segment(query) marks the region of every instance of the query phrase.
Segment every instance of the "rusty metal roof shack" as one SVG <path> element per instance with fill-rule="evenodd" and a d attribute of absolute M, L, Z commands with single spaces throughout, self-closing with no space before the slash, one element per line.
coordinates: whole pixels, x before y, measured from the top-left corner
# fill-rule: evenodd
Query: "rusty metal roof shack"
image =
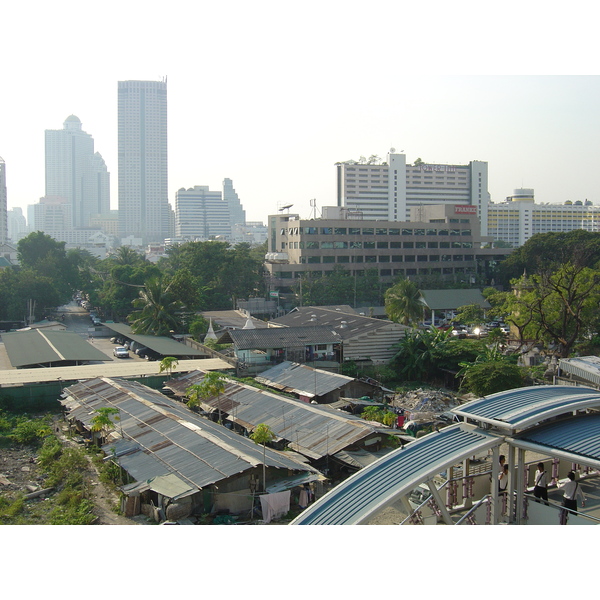
<path fill-rule="evenodd" d="M 97 410 L 102 407 L 118 408 L 120 418 L 103 449 L 109 455 L 114 447 L 120 465 L 138 482 L 145 482 L 157 477 L 176 476 L 180 489 L 193 493 L 205 487 L 259 466 L 263 464 L 263 448 L 252 441 L 196 415 L 184 405 L 136 382 L 114 379 L 99 378 L 65 388 L 61 402 L 68 411 L 68 418 L 79 421 L 88 428 Z M 281 477 L 287 477 L 289 471 L 318 473 L 315 469 L 292 458 L 289 454 L 266 448 L 265 466 L 282 470 Z"/>
<path fill-rule="evenodd" d="M 259 424 L 264 423 L 268 425 L 278 438 L 287 440 L 290 448 L 307 457 L 315 460 L 338 452 L 379 433 L 377 429 L 359 418 L 319 405 L 315 405 L 285 397 L 226 379 L 225 391 L 218 396 L 207 398 L 202 401 L 202 407 L 210 412 L 220 411 L 227 414 L 227 419 L 251 431 Z M 190 385 L 201 383 L 205 373 L 194 372 L 177 379 L 165 382 L 165 387 L 182 396 Z"/>
<path fill-rule="evenodd" d="M 260 383 L 281 391 L 305 396 L 310 398 L 324 396 L 330 392 L 344 387 L 352 383 L 354 378 L 314 368 L 294 362 L 285 361 L 262 373 L 255 378 Z"/>

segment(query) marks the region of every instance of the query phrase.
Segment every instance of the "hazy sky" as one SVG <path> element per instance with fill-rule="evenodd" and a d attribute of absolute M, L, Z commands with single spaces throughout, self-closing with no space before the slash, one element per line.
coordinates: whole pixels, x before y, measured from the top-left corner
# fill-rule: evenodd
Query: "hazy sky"
<path fill-rule="evenodd" d="M 391 146 L 404 151 L 409 163 L 420 157 L 426 162 L 461 164 L 478 159 L 489 162 L 489 188 L 493 201 L 501 201 L 517 187 L 533 187 L 538 203 L 588 199 L 600 205 L 599 165 L 600 79 L 596 74 L 596 35 L 586 1 L 578 5 L 577 14 L 562 15 L 546 10 L 548 3 L 507 1 L 493 11 L 479 1 L 457 3 L 380 1 L 228 2 L 56 2 L 9 3 L 2 8 L 1 65 L 0 155 L 6 161 L 9 208 L 36 203 L 44 194 L 44 129 L 59 129 L 68 115 L 77 114 L 111 172 L 111 207 L 117 208 L 117 80 L 168 78 L 169 158 L 169 200 L 173 205 L 176 189 L 202 184 L 220 190 L 223 178 L 230 177 L 250 220 L 264 221 L 282 205 L 293 204 L 292 210 L 308 218 L 312 197 L 319 207 L 335 204 L 335 162 L 376 154 L 384 159 Z"/>

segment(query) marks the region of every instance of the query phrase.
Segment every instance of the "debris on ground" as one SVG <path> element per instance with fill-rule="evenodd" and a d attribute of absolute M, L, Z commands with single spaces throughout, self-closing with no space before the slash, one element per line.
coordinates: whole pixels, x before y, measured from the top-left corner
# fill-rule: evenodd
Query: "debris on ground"
<path fill-rule="evenodd" d="M 440 415 L 450 410 L 461 403 L 457 396 L 447 391 L 432 389 L 424 389 L 420 388 L 412 391 L 396 393 L 392 402 L 392 406 L 403 410 L 407 420 L 419 422 L 426 421 L 433 421 Z"/>

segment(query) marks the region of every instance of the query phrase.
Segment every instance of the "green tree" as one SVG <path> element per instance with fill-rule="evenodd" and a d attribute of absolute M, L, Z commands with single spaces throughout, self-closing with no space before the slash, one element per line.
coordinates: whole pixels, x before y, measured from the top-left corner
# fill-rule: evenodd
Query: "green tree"
<path fill-rule="evenodd" d="M 116 421 L 120 421 L 119 409 L 114 407 L 102 407 L 96 410 L 96 415 L 91 420 L 91 431 L 100 432 L 104 441 L 105 441 L 109 431 L 114 427 L 114 423 L 111 417 Z"/>
<path fill-rule="evenodd" d="M 226 379 L 224 375 L 216 371 L 207 372 L 199 384 L 195 384 L 189 387 L 186 391 L 189 399 L 187 404 L 191 407 L 198 406 L 201 400 L 215 397 L 217 398 L 218 416 L 218 422 L 222 423 L 221 405 L 220 400 L 221 394 L 225 391 L 226 383 Z"/>
<path fill-rule="evenodd" d="M 166 356 L 160 361 L 159 368 L 159 373 L 166 371 L 169 377 L 171 376 L 173 368 L 178 364 L 178 359 L 174 357 L 170 356 Z"/>
<path fill-rule="evenodd" d="M 466 305 L 458 308 L 457 313 L 457 320 L 466 325 L 478 325 L 483 323 L 485 319 L 485 312 L 483 308 L 475 303 L 470 305 Z"/>
<path fill-rule="evenodd" d="M 263 462 L 262 466 L 263 472 L 263 491 L 266 491 L 266 444 L 272 441 L 276 438 L 276 435 L 268 425 L 264 423 L 259 423 L 249 437 L 257 444 L 263 446 Z"/>
<path fill-rule="evenodd" d="M 134 308 L 139 309 L 129 315 L 132 331 L 137 334 L 167 336 L 173 331 L 177 332 L 182 330 L 183 326 L 182 318 L 183 305 L 172 292 L 169 284 L 164 282 L 160 277 L 146 282 L 145 286 L 139 292 L 139 297 L 133 301 Z"/>
<path fill-rule="evenodd" d="M 403 279 L 387 290 L 384 295 L 386 312 L 390 320 L 401 323 L 407 326 L 422 319 L 424 306 L 421 300 L 420 292 L 415 284 L 408 279 Z"/>
<path fill-rule="evenodd" d="M 595 268 L 600 261 L 600 234 L 595 232 L 589 232 L 582 230 L 575 230 L 568 232 L 552 232 L 534 235 L 524 244 L 513 251 L 508 258 L 499 265 L 498 282 L 508 288 L 511 280 L 521 277 L 523 274 L 532 275 L 547 271 L 557 270 L 562 264 L 571 263 L 579 267 Z"/>

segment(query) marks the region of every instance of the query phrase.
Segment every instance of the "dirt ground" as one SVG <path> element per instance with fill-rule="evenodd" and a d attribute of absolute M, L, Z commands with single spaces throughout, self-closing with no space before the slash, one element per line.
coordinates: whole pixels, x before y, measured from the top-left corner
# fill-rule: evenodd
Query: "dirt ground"
<path fill-rule="evenodd" d="M 45 489 L 44 476 L 36 461 L 36 454 L 34 450 L 27 448 L 11 448 L 0 450 L 0 493 L 19 491 L 25 494 L 30 494 Z M 118 493 L 104 485 L 100 480 L 96 468 L 88 455 L 88 467 L 84 474 L 91 491 L 91 499 L 94 505 L 94 512 L 96 519 L 93 524 L 104 525 L 130 525 L 147 523 L 146 517 L 131 519 L 123 517 L 115 512 L 119 502 Z M 61 441 L 66 444 L 78 445 L 60 434 Z M 51 495 L 50 491 L 46 496 Z"/>

